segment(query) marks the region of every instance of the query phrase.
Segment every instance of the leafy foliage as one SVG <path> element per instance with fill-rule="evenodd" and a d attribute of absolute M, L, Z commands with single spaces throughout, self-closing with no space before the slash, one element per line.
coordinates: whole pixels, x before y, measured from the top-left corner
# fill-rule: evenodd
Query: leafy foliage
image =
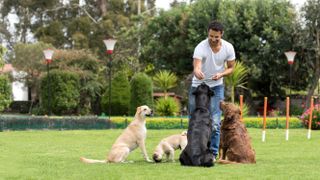
<path fill-rule="evenodd" d="M 0 112 L 2 111 L 9 106 L 12 101 L 12 95 L 11 97 L 12 92 L 11 89 L 11 85 L 9 79 L 6 75 L 0 75 Z"/>
<path fill-rule="evenodd" d="M 146 105 L 150 107 L 151 108 L 153 108 L 153 96 L 152 94 L 153 90 L 153 86 L 152 81 L 150 77 L 144 73 L 136 73 L 131 80 L 130 84 L 131 86 L 131 93 L 130 110 L 129 110 L 131 115 L 134 115 L 137 107 L 142 105 Z"/>
<path fill-rule="evenodd" d="M 0 67 L 1 69 L 4 65 L 5 64 L 3 56 L 5 54 L 6 50 L 6 48 L 4 48 L 1 44 L 0 47 Z"/>
<path fill-rule="evenodd" d="M 23 80 L 26 82 L 26 86 L 28 87 L 31 92 L 32 101 L 34 101 L 39 98 L 38 97 L 39 80 L 42 73 L 47 71 L 46 70 L 45 59 L 44 60 L 43 50 L 52 47 L 51 45 L 43 43 L 44 42 L 38 42 L 33 44 L 29 44 L 19 43 L 14 46 L 14 50 L 11 54 L 10 57 L 10 61 L 17 71 L 22 71 L 26 73 L 21 76 L 17 76 L 15 80 L 19 81 Z"/>
<path fill-rule="evenodd" d="M 160 89 L 160 90 L 164 91 L 165 97 L 166 99 L 168 90 L 176 86 L 177 84 L 177 76 L 173 73 L 169 71 L 165 70 L 160 70 L 158 73 L 157 72 L 153 78 L 154 85 Z"/>
<path fill-rule="evenodd" d="M 41 98 L 40 102 L 42 107 L 47 110 L 49 109 L 49 98 L 51 99 L 50 103 L 51 109 L 53 113 L 59 115 L 67 113 L 75 113 L 79 105 L 80 95 L 80 82 L 79 78 L 76 73 L 56 70 L 50 71 L 50 76 L 44 76 L 41 82 Z M 50 95 L 49 93 L 50 90 Z"/>
<path fill-rule="evenodd" d="M 156 101 L 155 108 L 156 110 L 156 114 L 160 116 L 175 116 L 179 114 L 180 109 L 180 105 L 175 99 L 171 97 L 166 97 L 168 98 L 160 98 Z"/>
<path fill-rule="evenodd" d="M 314 106 L 314 110 L 312 112 L 311 129 L 314 130 L 320 130 L 320 104 L 318 104 Z M 309 124 L 310 113 L 311 109 L 310 108 L 306 110 L 300 117 L 301 120 L 305 128 L 308 128 Z"/>
<path fill-rule="evenodd" d="M 114 79 L 112 80 L 111 95 L 111 115 L 128 115 L 129 111 L 130 101 L 131 95 L 130 84 L 128 80 L 128 78 L 125 72 L 120 72 L 114 75 Z M 102 97 L 101 102 L 102 110 L 107 114 L 109 114 L 109 88 L 111 87 L 107 87 Z"/>
<path fill-rule="evenodd" d="M 231 93 L 231 102 L 234 103 L 235 89 L 235 88 L 239 87 L 238 88 L 248 89 L 245 86 L 247 82 L 247 76 L 249 71 L 247 67 L 245 67 L 243 63 L 239 61 L 237 61 L 234 67 L 234 69 L 233 73 L 223 78 L 226 84 L 226 86 L 230 89 Z"/>

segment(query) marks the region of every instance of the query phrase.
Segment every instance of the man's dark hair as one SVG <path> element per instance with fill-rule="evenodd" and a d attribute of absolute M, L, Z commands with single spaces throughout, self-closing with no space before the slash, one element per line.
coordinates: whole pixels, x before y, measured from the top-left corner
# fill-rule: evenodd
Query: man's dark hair
<path fill-rule="evenodd" d="M 211 21 L 208 26 L 208 30 L 207 28 L 208 32 L 210 29 L 216 31 L 221 31 L 219 32 L 223 33 L 224 28 L 222 24 L 220 22 L 216 21 Z"/>

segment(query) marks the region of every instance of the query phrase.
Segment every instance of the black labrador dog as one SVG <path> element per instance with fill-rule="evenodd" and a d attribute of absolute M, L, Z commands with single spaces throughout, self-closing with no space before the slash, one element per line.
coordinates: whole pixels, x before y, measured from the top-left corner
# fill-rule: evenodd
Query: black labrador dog
<path fill-rule="evenodd" d="M 212 121 L 211 114 L 209 110 L 211 96 L 215 95 L 206 84 L 202 82 L 202 84 L 198 86 L 193 94 L 195 95 L 195 100 L 196 106 L 194 111 L 191 115 L 191 119 L 189 121 L 188 131 L 187 135 L 188 143 L 185 149 L 181 153 L 179 158 L 181 165 L 190 166 L 199 166 L 210 167 L 214 165 L 213 160 L 213 152 L 209 148 L 211 143 L 210 139 L 212 131 Z"/>

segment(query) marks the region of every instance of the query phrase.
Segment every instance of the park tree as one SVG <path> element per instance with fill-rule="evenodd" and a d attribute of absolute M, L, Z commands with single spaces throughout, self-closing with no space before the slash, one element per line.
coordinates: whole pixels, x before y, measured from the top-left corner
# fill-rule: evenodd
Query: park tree
<path fill-rule="evenodd" d="M 0 68 L 2 68 L 3 67 L 5 63 L 4 59 L 4 55 L 6 51 L 6 48 L 1 45 L 0 46 Z"/>
<path fill-rule="evenodd" d="M 129 111 L 131 94 L 131 90 L 130 85 L 127 74 L 124 72 L 118 72 L 112 81 L 111 88 L 111 101 L 109 105 L 109 86 L 106 86 L 104 93 L 102 96 L 101 101 L 102 111 L 109 115 L 128 115 Z M 110 110 L 111 110 L 111 114 L 109 114 L 109 106 L 111 105 Z"/>
<path fill-rule="evenodd" d="M 178 77 L 185 77 L 192 72 L 192 54 L 195 47 L 199 42 L 207 37 L 207 25 L 212 20 L 218 20 L 225 26 L 225 30 L 223 38 L 233 44 L 235 48 L 237 59 L 243 60 L 243 64 L 249 67 L 248 87 L 258 95 L 269 96 L 285 96 L 285 87 L 289 87 L 288 74 L 289 68 L 286 63 L 284 52 L 292 48 L 293 40 L 292 36 L 294 33 L 296 14 L 294 9 L 290 2 L 283 0 L 274 1 L 270 0 L 263 1 L 245 0 L 236 1 L 218 0 L 198 0 L 188 6 L 181 4 L 166 12 L 160 12 L 159 16 L 155 17 L 147 23 L 144 30 L 142 60 L 146 62 L 152 62 L 156 70 L 165 67 L 177 73 Z M 288 71 L 283 71 L 283 69 L 288 69 Z"/>
<path fill-rule="evenodd" d="M 9 107 L 9 106 L 12 101 L 12 93 L 10 81 L 7 75 L 3 74 L 0 74 L 0 112 L 2 112 L 5 108 Z"/>
<path fill-rule="evenodd" d="M 132 78 L 130 83 L 131 89 L 130 107 L 129 112 L 130 110 L 130 115 L 134 115 L 136 111 L 136 108 L 140 106 L 145 105 L 150 106 L 148 107 L 153 108 L 153 85 L 152 80 L 147 74 L 143 73 L 136 73 Z"/>
<path fill-rule="evenodd" d="M 304 61 L 307 66 L 307 72 L 303 72 L 308 75 L 309 82 L 309 86 L 307 88 L 308 93 L 306 99 L 307 104 L 309 104 L 311 96 L 313 96 L 319 82 L 320 76 L 320 10 L 319 12 L 320 6 L 320 2 L 317 0 L 307 0 L 302 9 L 302 15 L 304 19 L 303 23 L 305 28 L 301 31 L 299 41 L 298 41 L 302 52 L 304 56 Z"/>
<path fill-rule="evenodd" d="M 29 44 L 19 43 L 15 45 L 13 50 L 10 55 L 10 61 L 17 71 L 21 71 L 22 72 L 20 76 L 17 76 L 15 80 L 19 81 L 23 81 L 25 82 L 27 87 L 28 87 L 29 97 L 32 102 L 35 102 L 38 98 L 39 79 L 42 73 L 46 71 L 45 58 L 44 60 L 43 50 L 52 47 L 51 45 L 41 42 L 37 42 L 39 43 Z"/>
<path fill-rule="evenodd" d="M 91 51 L 82 49 L 84 50 L 56 50 L 53 57 L 53 62 L 50 69 L 56 69 L 62 71 L 68 72 L 72 72 L 78 76 L 80 85 L 79 94 L 80 92 L 79 101 L 78 107 L 79 109 L 79 113 L 84 114 L 88 114 L 92 112 L 94 104 L 99 104 L 99 100 L 103 92 L 103 88 L 105 85 L 105 66 Z"/>

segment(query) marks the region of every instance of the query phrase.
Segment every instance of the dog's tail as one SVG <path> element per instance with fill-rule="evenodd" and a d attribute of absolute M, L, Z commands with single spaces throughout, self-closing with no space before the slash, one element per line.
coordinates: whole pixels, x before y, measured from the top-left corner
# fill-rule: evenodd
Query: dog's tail
<path fill-rule="evenodd" d="M 106 160 L 99 160 L 89 159 L 82 157 L 79 159 L 84 163 L 92 164 L 95 163 L 108 163 L 108 161 Z"/>
<path fill-rule="evenodd" d="M 226 160 L 219 159 L 217 162 L 220 164 L 240 164 L 237 162 Z"/>

